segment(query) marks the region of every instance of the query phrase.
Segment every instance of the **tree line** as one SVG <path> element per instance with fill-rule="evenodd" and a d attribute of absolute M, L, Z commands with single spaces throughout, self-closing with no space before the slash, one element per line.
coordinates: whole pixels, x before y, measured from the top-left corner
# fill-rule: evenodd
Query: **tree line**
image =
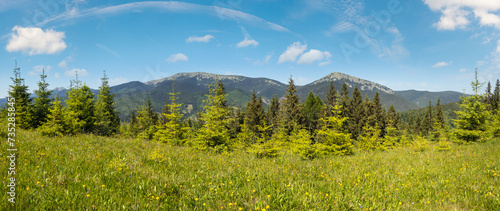
<path fill-rule="evenodd" d="M 381 105 L 378 91 L 373 98 L 363 97 L 357 84 L 351 94 L 347 83 L 343 83 L 341 90 L 337 91 L 331 82 L 325 100 L 311 92 L 302 104 L 293 81 L 290 77 L 285 94 L 280 98 L 274 95 L 267 109 L 261 97 L 252 91 L 250 100 L 243 109 L 229 105 L 223 82 L 217 78 L 209 87 L 209 92 L 206 96 L 203 110 L 193 117 L 185 118 L 181 109 L 182 105 L 176 102 L 178 93 L 173 82 L 172 89 L 161 113 L 154 112 L 149 95 L 136 111 L 131 110 L 129 123 L 120 123 L 105 72 L 97 97 L 93 95 L 90 88 L 77 79 L 72 80 L 64 106 L 57 95 L 53 99 L 45 81 L 46 75 L 42 73 L 35 99 L 29 98 L 28 89 L 20 75 L 20 69 L 16 67 L 8 95 L 16 98 L 16 124 L 25 129 L 35 129 L 48 136 L 56 136 L 89 133 L 106 136 L 119 134 L 145 140 L 153 140 L 169 144 L 190 146 L 200 150 L 213 150 L 217 152 L 226 152 L 239 149 L 250 151 L 260 157 L 275 157 L 286 151 L 291 151 L 309 159 L 331 155 L 346 155 L 353 154 L 356 148 L 360 150 L 384 150 L 399 146 L 410 145 L 415 142 L 427 139 L 432 141 L 443 142 L 471 143 L 484 141 L 493 136 L 500 136 L 500 112 L 497 112 L 500 104 L 500 84 L 498 80 L 493 94 L 489 82 L 485 94 L 478 94 L 484 83 L 480 83 L 476 77 L 472 84 L 474 95 L 461 98 L 460 109 L 452 125 L 447 124 L 439 98 L 435 108 L 430 102 L 423 117 L 411 114 L 408 121 L 404 121 L 392 105 L 387 109 Z"/>

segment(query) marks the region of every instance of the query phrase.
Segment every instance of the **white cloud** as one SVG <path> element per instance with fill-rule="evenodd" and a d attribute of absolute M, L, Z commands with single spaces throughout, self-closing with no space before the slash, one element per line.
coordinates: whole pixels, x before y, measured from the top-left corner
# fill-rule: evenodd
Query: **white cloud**
<path fill-rule="evenodd" d="M 49 65 L 45 66 L 46 65 L 36 65 L 38 66 L 34 66 L 32 71 L 31 71 L 27 73 L 31 76 L 39 75 L 42 74 L 42 73 L 45 69 L 45 73 L 47 73 L 53 68 Z"/>
<path fill-rule="evenodd" d="M 263 27 L 282 32 L 289 32 L 289 30 L 277 24 L 269 22 L 263 19 L 253 15 L 235 10 L 212 5 L 205 5 L 174 1 L 147 1 L 143 2 L 135 2 L 105 7 L 95 7 L 83 10 L 68 10 L 64 13 L 39 23 L 41 25 L 48 24 L 52 22 L 88 17 L 94 17 L 96 16 L 101 17 L 107 15 L 115 15 L 126 12 L 142 12 L 147 9 L 151 9 L 174 13 L 195 14 L 205 14 L 217 17 L 223 20 L 227 19 L 232 20 L 238 23 L 247 23 Z"/>
<path fill-rule="evenodd" d="M 288 47 L 280 56 L 278 60 L 278 63 L 290 62 L 294 62 L 298 56 L 302 54 L 306 49 L 307 48 L 307 44 L 302 45 L 301 42 L 295 42 L 289 46 Z"/>
<path fill-rule="evenodd" d="M 331 54 L 327 51 L 322 51 L 324 52 L 314 49 L 312 49 L 307 52 L 301 55 L 297 62 L 299 64 L 312 64 L 312 63 L 317 61 L 328 60 L 331 56 Z"/>
<path fill-rule="evenodd" d="M 121 84 L 129 82 L 129 80 L 125 78 L 121 77 L 116 77 L 118 78 L 109 79 L 109 85 L 112 86 Z"/>
<path fill-rule="evenodd" d="M 206 35 L 202 37 L 192 36 L 186 39 L 186 42 L 190 43 L 191 42 L 203 42 L 207 43 L 208 42 L 215 37 L 211 35 L 206 34 L 208 35 Z"/>
<path fill-rule="evenodd" d="M 251 45 L 255 46 L 254 47 L 259 45 L 260 44 L 256 41 L 252 39 L 250 40 L 249 41 L 246 37 L 245 39 L 237 44 L 238 49 L 239 48 L 243 47 L 247 47 Z"/>
<path fill-rule="evenodd" d="M 435 68 L 447 66 L 451 64 L 453 62 L 447 63 L 449 62 L 439 62 L 435 64 L 431 67 L 434 68 Z"/>
<path fill-rule="evenodd" d="M 318 64 L 318 66 L 325 66 L 331 63 L 331 61 L 329 60 L 325 61 L 324 61 Z"/>
<path fill-rule="evenodd" d="M 474 11 L 474 16 L 480 20 L 479 23 L 482 26 L 493 26 L 500 29 L 500 17 L 492 13 L 500 10 L 500 1 L 492 0 L 423 0 L 425 4 L 427 4 L 431 10 L 436 11 L 440 11 L 442 15 L 439 22 L 434 25 L 440 30 L 449 30 L 462 29 L 469 25 L 471 19 L 472 19 L 470 11 Z"/>
<path fill-rule="evenodd" d="M 461 72 L 466 72 L 468 70 L 464 68 L 462 68 L 458 71 Z"/>
<path fill-rule="evenodd" d="M 43 30 L 41 28 L 33 27 L 28 27 L 24 28 L 19 26 L 15 26 L 12 30 L 11 36 L 5 49 L 9 52 L 21 52 L 26 53 L 30 55 L 45 54 L 54 54 L 63 51 L 67 46 L 63 39 L 65 38 L 65 32 L 57 32 L 51 29 Z"/>
<path fill-rule="evenodd" d="M 67 57 L 61 61 L 58 65 L 60 67 L 66 69 L 67 67 L 67 63 L 70 61 L 72 61 L 72 57 L 70 56 Z"/>
<path fill-rule="evenodd" d="M 70 77 L 76 76 L 76 73 L 78 73 L 78 76 L 87 76 L 88 74 L 88 73 L 86 69 L 81 69 L 76 68 L 69 70 L 65 71 L 64 75 L 67 76 L 72 76 Z"/>
<path fill-rule="evenodd" d="M 60 74 L 58 73 L 54 73 L 54 76 L 56 79 L 60 77 Z"/>
<path fill-rule="evenodd" d="M 188 57 L 185 55 L 181 53 L 177 53 L 179 54 L 174 54 L 170 56 L 170 57 L 166 59 L 167 62 L 174 63 L 180 61 L 186 61 L 186 62 L 188 61 Z"/>
<path fill-rule="evenodd" d="M 435 24 L 438 30 L 453 30 L 457 28 L 464 29 L 470 22 L 467 18 L 467 17 L 470 13 L 467 11 L 460 9 L 457 7 L 451 7 L 442 10 L 442 15 L 438 23 Z"/>
<path fill-rule="evenodd" d="M 253 62 L 253 65 L 261 65 L 268 64 L 273 55 L 273 53 L 269 53 L 269 54 L 265 56 L 264 61 L 257 60 Z"/>

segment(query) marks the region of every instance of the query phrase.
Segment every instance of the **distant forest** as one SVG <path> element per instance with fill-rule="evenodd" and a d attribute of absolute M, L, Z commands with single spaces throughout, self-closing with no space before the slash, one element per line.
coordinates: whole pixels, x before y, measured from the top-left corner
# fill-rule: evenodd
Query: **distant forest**
<path fill-rule="evenodd" d="M 301 103 L 294 81 L 290 78 L 284 96 L 274 96 L 266 109 L 261 97 L 254 92 L 244 108 L 230 106 L 223 83 L 218 78 L 211 84 L 201 112 L 188 118 L 181 111 L 182 105 L 176 102 L 180 90 L 175 90 L 175 82 L 161 113 L 153 111 L 150 97 L 135 110 L 130 113 L 128 122 L 121 122 L 116 111 L 114 96 L 111 92 L 105 71 L 98 94 L 93 94 L 89 87 L 76 77 L 71 83 L 64 102 L 58 96 L 52 97 L 52 91 L 48 90 L 45 72 L 41 75 L 35 97 L 31 98 L 20 72 L 20 68 L 15 68 L 10 87 L 8 102 L 2 109 L 2 119 L 8 120 L 15 113 L 15 123 L 17 127 L 28 130 L 35 130 L 46 136 L 64 136 L 84 133 L 105 136 L 124 136 L 176 145 L 188 146 L 200 150 L 212 150 L 221 154 L 237 150 L 245 150 L 259 157 L 277 157 L 287 150 L 309 159 L 332 155 L 350 155 L 357 151 L 384 150 L 396 147 L 414 145 L 424 147 L 428 141 L 438 142 L 440 147 L 446 149 L 452 142 L 462 144 L 486 141 L 491 138 L 500 136 L 500 81 L 497 80 L 494 89 L 488 81 L 485 94 L 479 92 L 486 83 L 478 82 L 477 75 L 471 85 L 475 95 L 461 97 L 461 103 L 447 104 L 444 110 L 439 99 L 434 107 L 431 101 L 427 108 L 400 113 L 392 106 L 387 109 L 381 105 L 378 91 L 371 100 L 362 96 L 360 89 L 356 86 L 351 94 L 345 81 L 340 91 L 336 90 L 332 81 L 327 94 L 323 98 L 310 92 L 305 101 Z"/>

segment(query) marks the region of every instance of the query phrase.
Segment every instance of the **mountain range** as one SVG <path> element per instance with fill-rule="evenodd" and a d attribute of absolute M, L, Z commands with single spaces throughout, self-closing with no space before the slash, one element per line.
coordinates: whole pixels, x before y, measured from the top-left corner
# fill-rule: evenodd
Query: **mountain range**
<path fill-rule="evenodd" d="M 183 103 L 182 111 L 188 116 L 195 114 L 203 108 L 203 101 L 209 92 L 209 85 L 214 83 L 216 78 L 220 79 L 224 85 L 227 95 L 228 103 L 234 106 L 240 107 L 244 107 L 249 100 L 252 91 L 261 96 L 265 104 L 269 103 L 274 94 L 279 97 L 284 96 L 287 85 L 278 81 L 267 78 L 253 78 L 237 75 L 219 75 L 201 72 L 194 72 L 190 73 L 180 73 L 164 78 L 143 83 L 144 82 L 134 81 L 110 87 L 111 91 L 115 95 L 116 107 L 120 115 L 120 119 L 127 120 L 131 110 L 138 110 L 139 105 L 145 102 L 148 96 L 150 96 L 154 110 L 161 111 L 165 102 L 169 96 L 168 93 L 172 92 L 172 83 L 175 83 L 175 92 L 179 92 L 177 103 Z M 462 93 L 452 91 L 438 92 L 419 91 L 413 90 L 399 91 L 395 91 L 383 85 L 359 78 L 344 73 L 334 72 L 324 77 L 313 82 L 302 86 L 297 86 L 297 93 L 303 102 L 307 96 L 311 91 L 325 100 L 331 82 L 332 80 L 336 90 L 340 91 L 344 80 L 349 88 L 349 93 L 352 93 L 356 84 L 361 91 L 364 97 L 369 97 L 371 100 L 378 90 L 380 96 L 381 102 L 387 108 L 393 104 L 397 111 L 406 111 L 426 107 L 431 100 L 434 105 L 439 97 L 442 104 L 457 102 Z M 55 89 L 59 96 L 64 98 L 67 90 L 62 88 Z M 0 103 L 5 103 L 5 99 L 0 99 Z M 98 90 L 93 90 L 94 93 L 98 93 Z"/>

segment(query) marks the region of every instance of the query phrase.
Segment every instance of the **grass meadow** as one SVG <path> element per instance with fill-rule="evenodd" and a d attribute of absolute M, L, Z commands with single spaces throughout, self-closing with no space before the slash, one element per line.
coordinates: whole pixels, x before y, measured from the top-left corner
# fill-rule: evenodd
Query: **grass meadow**
<path fill-rule="evenodd" d="M 397 148 L 386 151 L 358 152 L 351 156 L 339 156 L 305 161 L 293 154 L 286 154 L 278 158 L 259 159 L 247 152 L 234 152 L 226 155 L 198 151 L 188 148 L 126 138 L 111 138 L 89 135 L 53 138 L 44 137 L 33 131 L 17 131 L 18 153 L 16 164 L 17 193 L 15 206 L 8 202 L 6 193 L 0 203 L 2 210 L 298 210 L 500 210 L 500 140 L 471 145 L 451 145 L 450 150 L 438 150 L 438 144 L 429 143 L 429 147 L 422 151 L 413 147 Z M 0 169 L 2 173 L 4 192 L 7 192 L 8 176 L 7 141 L 2 141 Z"/>

